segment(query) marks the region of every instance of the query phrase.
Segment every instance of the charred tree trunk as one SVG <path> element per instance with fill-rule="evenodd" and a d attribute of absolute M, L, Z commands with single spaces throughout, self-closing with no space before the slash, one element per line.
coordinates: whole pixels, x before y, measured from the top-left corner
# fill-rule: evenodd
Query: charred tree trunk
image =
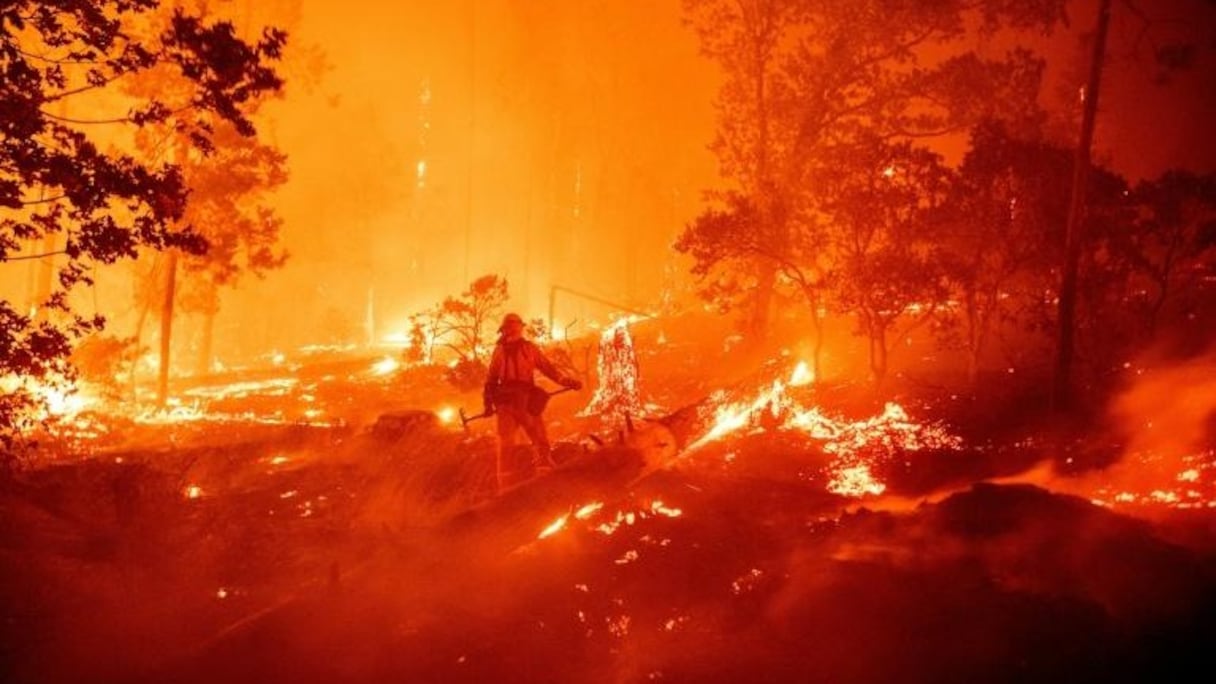
<path fill-rule="evenodd" d="M 1057 351 L 1051 404 L 1057 410 L 1068 408 L 1072 402 L 1072 371 L 1075 349 L 1075 324 L 1079 263 L 1083 240 L 1083 227 L 1085 216 L 1085 199 L 1093 138 L 1111 9 L 1111 0 L 1101 0 L 1087 86 L 1084 92 L 1084 106 L 1080 138 L 1075 157 L 1070 203 L 1066 228 L 1064 264 L 1058 298 L 1058 330 Z"/>
<path fill-rule="evenodd" d="M 973 288 L 968 288 L 965 295 L 967 323 L 967 342 L 968 360 L 967 373 L 968 381 L 973 387 L 976 383 L 978 377 L 979 357 L 980 353 L 978 328 L 980 324 L 976 293 Z"/>
<path fill-rule="evenodd" d="M 888 353 L 885 328 L 881 327 L 877 327 L 871 334 L 871 370 L 874 378 L 875 386 L 881 384 L 884 379 L 887 372 Z"/>
<path fill-rule="evenodd" d="M 766 335 L 769 324 L 769 317 L 776 280 L 776 267 L 768 259 L 761 259 L 757 262 L 758 276 L 757 283 L 751 303 L 747 325 L 747 331 L 752 337 L 752 341 L 758 342 Z"/>
<path fill-rule="evenodd" d="M 167 251 L 166 260 L 165 288 L 161 311 L 160 350 L 157 397 L 157 407 L 163 409 L 167 404 L 172 324 L 176 284 L 177 256 L 176 250 L 171 249 Z"/>

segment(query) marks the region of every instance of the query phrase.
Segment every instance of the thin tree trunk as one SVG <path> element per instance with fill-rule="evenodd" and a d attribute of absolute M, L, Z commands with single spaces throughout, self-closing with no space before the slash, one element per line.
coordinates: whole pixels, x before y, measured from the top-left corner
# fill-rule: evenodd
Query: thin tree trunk
<path fill-rule="evenodd" d="M 142 331 L 150 309 L 150 302 L 146 299 L 141 305 L 135 328 L 134 341 L 133 349 L 136 355 L 135 360 L 132 365 L 129 381 L 130 381 L 130 395 L 132 400 L 136 399 L 137 395 L 137 380 L 138 360 L 141 354 L 140 350 L 141 346 Z"/>
<path fill-rule="evenodd" d="M 217 313 L 213 308 L 209 308 L 204 314 L 204 325 L 200 351 L 198 362 L 197 375 L 204 376 L 210 374 L 212 367 L 214 325 Z"/>
<path fill-rule="evenodd" d="M 887 370 L 887 347 L 885 337 L 885 329 L 875 324 L 870 329 L 870 365 L 875 385 L 880 385 L 885 377 Z"/>
<path fill-rule="evenodd" d="M 824 321 L 822 316 L 816 299 L 812 303 L 812 318 L 815 334 L 812 358 L 813 376 L 813 382 L 817 384 L 821 376 L 821 361 L 822 351 L 824 344 Z"/>
<path fill-rule="evenodd" d="M 167 255 L 164 297 L 162 301 L 161 314 L 160 349 L 157 401 L 157 407 L 163 409 L 167 406 L 172 324 L 176 281 L 177 254 L 175 249 L 169 249 Z"/>
<path fill-rule="evenodd" d="M 1075 349 L 1075 325 L 1079 259 L 1082 249 L 1085 212 L 1085 199 L 1093 138 L 1111 9 L 1111 0 L 1101 0 L 1098 16 L 1088 83 L 1085 90 L 1083 115 L 1080 138 L 1076 152 L 1070 202 L 1065 237 L 1065 258 L 1058 299 L 1058 331 L 1057 352 L 1051 405 L 1058 411 L 1070 407 L 1072 403 L 1072 371 Z"/>
<path fill-rule="evenodd" d="M 974 386 L 978 378 L 978 359 L 979 355 L 978 342 L 979 313 L 974 288 L 969 288 L 965 294 L 967 318 L 967 342 L 968 360 L 967 375 L 969 384 Z"/>
<path fill-rule="evenodd" d="M 776 280 L 776 268 L 768 259 L 762 259 L 757 262 L 758 280 L 751 303 L 751 308 L 747 326 L 748 332 L 752 337 L 752 341 L 757 342 L 764 338 L 768 330 L 770 313 Z"/>
<path fill-rule="evenodd" d="M 57 233 L 49 232 L 43 237 L 42 253 L 46 255 L 37 260 L 37 274 L 34 292 L 31 298 L 31 307 L 35 312 L 34 317 L 36 321 L 42 322 L 48 319 L 49 311 L 45 303 L 50 299 L 53 287 L 55 271 L 55 258 L 54 253 L 57 247 Z"/>

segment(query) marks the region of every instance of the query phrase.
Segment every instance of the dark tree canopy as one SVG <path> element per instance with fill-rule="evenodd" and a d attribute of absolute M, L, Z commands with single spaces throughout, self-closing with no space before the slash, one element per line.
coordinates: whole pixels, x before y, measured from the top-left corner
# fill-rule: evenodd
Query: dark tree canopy
<path fill-rule="evenodd" d="M 59 255 L 56 289 L 32 311 L 22 311 L 8 301 L 0 301 L 0 377 L 45 380 L 71 375 L 67 359 L 73 339 L 103 326 L 101 317 L 86 317 L 70 310 L 68 295 L 76 285 L 89 284 L 91 267 L 134 257 L 139 249 L 178 248 L 190 254 L 204 254 L 208 241 L 181 220 L 186 212 L 188 191 L 179 166 L 112 149 L 100 136 L 113 134 L 114 126 L 140 128 L 156 124 L 172 126 L 204 154 L 213 150 L 212 131 L 220 123 L 247 137 L 255 134 L 247 105 L 283 84 L 270 64 L 280 58 L 287 35 L 271 28 L 253 45 L 238 39 L 231 22 L 210 22 L 181 10 L 163 11 L 158 0 L 70 0 L 59 2 L 20 0 L 0 3 L 0 262 L 46 257 L 51 254 L 20 254 L 29 244 L 53 245 L 49 253 Z M 169 69 L 188 96 L 172 107 L 153 91 L 133 97 L 122 92 L 122 81 L 154 69 Z M 0 396 L 0 433 L 9 441 L 24 428 L 35 399 L 19 387 Z M 99 112 L 103 103 L 125 102 L 126 112 Z"/>

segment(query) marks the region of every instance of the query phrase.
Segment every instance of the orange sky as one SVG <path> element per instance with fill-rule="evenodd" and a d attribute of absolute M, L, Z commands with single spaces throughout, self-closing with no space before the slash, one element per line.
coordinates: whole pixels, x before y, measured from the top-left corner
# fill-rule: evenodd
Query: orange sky
<path fill-rule="evenodd" d="M 268 133 L 290 156 L 292 180 L 279 194 L 292 262 L 264 283 L 244 285 L 250 309 L 305 297 L 310 304 L 308 320 L 300 321 L 296 311 L 257 317 L 268 341 L 290 330 L 307 340 L 319 316 L 364 316 L 371 291 L 380 334 L 400 327 L 406 315 L 459 290 L 475 276 L 492 272 L 507 276 L 518 308 L 527 315 L 545 315 L 551 285 L 565 285 L 642 306 L 658 293 L 665 268 L 678 267 L 667 245 L 697 209 L 700 191 L 714 183 L 715 163 L 704 147 L 712 136 L 714 77 L 679 21 L 678 0 L 649 3 L 521 3 L 504 0 L 448 3 L 362 3 L 355 12 L 346 4 L 306 0 L 297 40 L 322 46 L 332 67 L 312 92 L 292 91 L 269 111 Z M 559 318 L 587 317 L 598 312 L 564 297 Z"/>

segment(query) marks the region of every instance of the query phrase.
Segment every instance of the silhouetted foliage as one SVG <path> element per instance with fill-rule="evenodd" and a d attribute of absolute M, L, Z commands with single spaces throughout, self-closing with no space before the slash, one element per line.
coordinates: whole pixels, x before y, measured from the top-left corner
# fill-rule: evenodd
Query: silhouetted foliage
<path fill-rule="evenodd" d="M 985 35 L 1002 28 L 1050 29 L 1063 19 L 1063 0 L 1020 3 L 1004 0 L 890 3 L 880 0 L 852 2 L 814 2 L 685 0 L 686 17 L 700 37 L 703 52 L 722 66 L 726 77 L 718 98 L 719 125 L 713 145 L 727 188 L 709 196 L 726 209 L 708 217 L 715 229 L 693 223 L 678 247 L 697 256 L 699 275 L 710 274 L 706 294 L 731 307 L 737 300 L 724 296 L 752 292 L 751 330 L 762 327 L 771 291 L 780 284 L 778 274 L 792 262 L 812 275 L 799 285 L 820 284 L 820 265 L 799 262 L 823 248 L 823 204 L 834 200 L 824 190 L 838 174 L 871 170 L 856 168 L 872 138 L 889 143 L 964 130 L 981 119 L 996 117 L 1022 129 L 1036 126 L 1042 117 L 1035 101 L 1044 64 L 1027 50 L 1013 49 L 999 59 L 982 58 L 963 38 L 968 19 L 976 19 Z M 749 220 L 723 220 L 741 207 L 748 207 Z M 706 249 L 697 249 L 692 243 L 718 232 Z"/>
<path fill-rule="evenodd" d="M 945 300 L 945 281 L 933 228 L 934 217 L 947 198 L 948 172 L 937 155 L 907 143 L 890 144 L 876 138 L 851 147 L 848 159 L 837 159 L 840 173 L 825 187 L 823 209 L 834 227 L 827 242 L 833 263 L 831 277 L 835 302 L 841 311 L 856 315 L 859 331 L 868 341 L 871 374 L 880 381 L 887 372 L 890 335 L 911 317 L 905 331 L 913 324 L 927 322 L 932 312 Z"/>
<path fill-rule="evenodd" d="M 940 307 L 936 315 L 940 338 L 947 347 L 962 349 L 966 353 L 969 379 L 976 380 L 986 354 L 1004 323 L 1033 336 L 1020 335 L 1018 349 L 1042 356 L 1046 350 L 1027 343 L 1028 338 L 1042 343 L 1053 326 L 1054 310 L 1049 295 L 1057 285 L 1056 264 L 1060 263 L 1072 162 L 1072 151 L 1042 141 L 1016 138 L 1003 125 L 989 120 L 973 129 L 969 149 L 952 181 L 947 204 L 938 217 L 941 265 L 954 306 Z"/>
<path fill-rule="evenodd" d="M 68 3 L 49 3 L 20 0 L 0 5 L 0 181 L 0 261 L 41 257 L 38 253 L 17 256 L 28 244 L 43 243 L 46 253 L 60 255 L 55 290 L 31 312 L 21 312 L 9 302 L 0 302 L 0 377 L 17 377 L 23 382 L 44 382 L 72 374 L 67 360 L 72 340 L 104 326 L 101 316 L 86 317 L 71 310 L 67 296 L 75 286 L 88 283 L 91 266 L 136 256 L 139 249 L 176 249 L 199 255 L 207 249 L 204 237 L 181 221 L 186 208 L 187 192 L 181 169 L 172 163 L 142 161 L 127 152 L 103 150 L 91 135 L 93 124 L 126 125 L 137 128 L 169 123 L 203 153 L 213 149 L 213 126 L 220 121 L 245 137 L 256 132 L 244 108 L 262 93 L 280 88 L 282 82 L 267 63 L 279 58 L 287 35 L 269 28 L 254 45 L 241 41 L 227 21 L 210 23 L 175 8 L 162 32 L 145 38 L 140 31 L 161 3 L 154 0 L 91 0 Z M 71 107 L 73 100 L 98 90 L 114 93 L 122 79 L 160 67 L 177 72 L 187 95 L 181 108 L 173 109 L 154 93 L 135 99 L 126 113 L 118 116 L 79 115 Z M 27 387 L 22 385 L 0 398 L 0 439 L 10 445 L 19 433 L 32 405 Z"/>
<path fill-rule="evenodd" d="M 463 360 L 477 361 L 486 350 L 486 325 L 494 321 L 502 311 L 508 298 L 508 283 L 504 278 L 492 274 L 482 276 L 473 281 L 467 290 L 458 297 L 448 297 L 439 306 L 435 320 L 435 338 L 451 349 Z"/>

